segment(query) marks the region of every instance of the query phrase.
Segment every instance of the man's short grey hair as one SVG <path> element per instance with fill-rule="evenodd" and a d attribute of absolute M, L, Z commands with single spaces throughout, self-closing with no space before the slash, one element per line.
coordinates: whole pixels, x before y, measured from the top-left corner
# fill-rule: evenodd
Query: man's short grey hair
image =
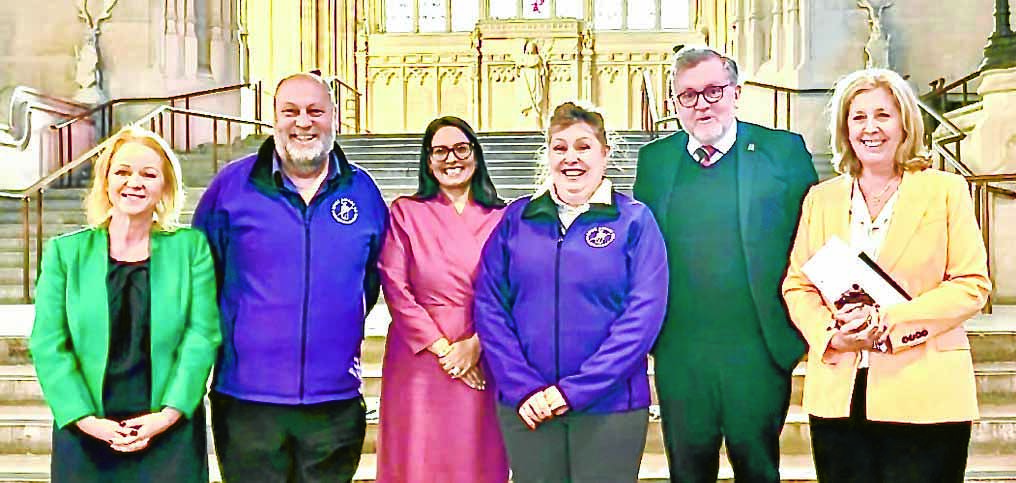
<path fill-rule="evenodd" d="M 718 59 L 722 61 L 727 72 L 731 84 L 737 85 L 739 80 L 738 77 L 738 68 L 735 61 L 712 47 L 701 45 L 694 45 L 690 46 L 685 46 L 678 50 L 674 55 L 671 67 L 670 82 L 671 87 L 679 73 L 692 68 L 704 61 L 711 59 Z"/>
<path fill-rule="evenodd" d="M 276 85 L 275 93 L 277 93 L 283 84 L 290 80 L 297 78 L 302 78 L 310 80 L 322 86 L 322 87 L 327 93 L 332 105 L 336 105 L 337 103 L 335 94 L 329 82 L 318 74 L 306 72 L 297 73 L 288 75 L 280 80 Z M 277 98 L 273 102 L 277 104 Z"/>

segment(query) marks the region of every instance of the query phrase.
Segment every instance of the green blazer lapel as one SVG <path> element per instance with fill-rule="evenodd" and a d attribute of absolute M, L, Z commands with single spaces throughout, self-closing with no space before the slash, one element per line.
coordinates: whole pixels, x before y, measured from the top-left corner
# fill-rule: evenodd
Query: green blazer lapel
<path fill-rule="evenodd" d="M 925 178 L 919 173 L 904 172 L 898 191 L 889 227 L 877 261 L 878 265 L 887 272 L 891 272 L 897 262 L 898 262 L 915 233 L 931 202 L 931 197 L 926 194 Z"/>
<path fill-rule="evenodd" d="M 89 363 L 82 361 L 82 370 L 86 381 L 98 381 L 97 385 L 90 387 L 93 399 L 98 405 L 98 410 L 102 414 L 102 389 L 108 358 L 110 338 L 109 304 L 107 286 L 107 280 L 109 268 L 109 237 L 105 228 L 95 228 L 87 239 L 86 245 L 77 247 L 80 264 L 77 268 L 77 286 L 67 288 L 77 293 L 77 297 L 69 298 L 81 306 L 75 307 L 67 306 L 68 315 L 73 312 L 74 316 L 68 317 L 69 329 L 76 335 L 75 339 L 83 342 L 88 347 L 78 348 L 75 352 L 92 360 Z"/>
<path fill-rule="evenodd" d="M 738 171 L 737 182 L 738 211 L 740 232 L 745 260 L 750 262 L 751 258 L 750 254 L 749 233 L 751 219 L 750 215 L 754 204 L 752 199 L 758 163 L 758 150 L 748 125 L 737 121 L 737 135 L 735 143 L 731 150 L 737 158 Z"/>
<path fill-rule="evenodd" d="M 669 149 L 661 149 L 660 152 L 674 156 L 673 159 L 660 159 L 659 165 L 661 170 L 657 181 L 660 185 L 660 195 L 658 203 L 658 209 L 662 213 L 666 213 L 670 206 L 679 171 L 686 154 L 689 137 L 686 131 L 680 131 L 669 138 Z M 662 233 L 669 233 L 667 224 L 669 217 L 663 216 L 657 219 Z"/>

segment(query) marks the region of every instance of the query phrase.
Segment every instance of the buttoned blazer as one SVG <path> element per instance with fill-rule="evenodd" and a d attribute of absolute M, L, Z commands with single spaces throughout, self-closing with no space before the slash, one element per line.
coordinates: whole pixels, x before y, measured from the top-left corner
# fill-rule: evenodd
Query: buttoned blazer
<path fill-rule="evenodd" d="M 930 169 L 904 173 L 886 236 L 876 261 L 913 299 L 882 310 L 892 348 L 890 353 L 871 353 L 867 390 L 867 414 L 868 420 L 917 423 L 931 423 L 974 420 L 978 416 L 973 368 L 964 323 L 982 308 L 990 291 L 985 249 L 974 215 L 972 201 L 964 178 L 956 175 Z M 860 353 L 826 350 L 833 333 L 829 328 L 833 312 L 802 271 L 803 264 L 833 235 L 849 242 L 851 178 L 845 174 L 814 187 L 806 197 L 783 291 L 792 319 L 810 344 L 803 401 L 806 411 L 820 417 L 847 417 Z"/>
<path fill-rule="evenodd" d="M 741 243 L 748 272 L 747 278 L 766 345 L 775 363 L 789 373 L 805 353 L 805 343 L 790 322 L 780 295 L 780 283 L 786 272 L 787 260 L 804 193 L 816 182 L 817 177 L 811 157 L 801 136 L 787 131 L 772 129 L 738 120 L 736 142 L 719 163 L 730 162 L 729 156 L 737 156 L 737 204 Z M 674 199 L 683 195 L 673 187 L 683 170 L 696 167 L 687 152 L 688 133 L 681 131 L 648 144 L 639 150 L 634 197 L 649 206 L 656 218 L 664 237 L 670 237 L 674 228 L 669 226 L 668 211 Z M 684 336 L 671 328 L 678 326 L 668 319 L 664 324 L 655 352 L 659 357 L 669 338 Z M 703 263 L 726 263 L 722 260 L 704 260 Z M 729 237 L 730 233 L 715 233 L 715 237 Z M 704 225 L 701 230 L 709 232 L 712 228 Z"/>
<path fill-rule="evenodd" d="M 57 426 L 61 428 L 87 415 L 103 416 L 103 386 L 110 342 L 110 329 L 107 281 L 109 263 L 108 234 L 105 228 L 93 228 L 57 237 L 48 242 L 43 252 L 41 272 L 36 289 L 35 318 L 29 346 L 44 395 L 53 412 Z M 151 410 L 173 406 L 189 417 L 202 401 L 209 373 L 221 340 L 213 263 L 206 239 L 201 232 L 186 227 L 172 232 L 152 232 L 149 268 L 151 298 L 150 352 L 152 371 Z"/>

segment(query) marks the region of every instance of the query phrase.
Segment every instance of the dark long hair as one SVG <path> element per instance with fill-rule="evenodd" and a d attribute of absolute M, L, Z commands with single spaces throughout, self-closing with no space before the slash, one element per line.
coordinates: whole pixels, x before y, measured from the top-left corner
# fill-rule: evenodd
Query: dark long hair
<path fill-rule="evenodd" d="M 420 162 L 418 170 L 418 189 L 412 197 L 418 200 L 426 200 L 434 198 L 440 190 L 440 186 L 429 166 L 429 160 L 432 140 L 437 131 L 443 127 L 449 126 L 457 128 L 466 136 L 472 147 L 473 156 L 475 161 L 475 169 L 470 182 L 470 195 L 475 202 L 487 208 L 503 208 L 506 204 L 498 195 L 489 174 L 484 158 L 482 148 L 474 131 L 464 120 L 453 116 L 445 116 L 431 121 L 425 131 L 421 147 Z"/>

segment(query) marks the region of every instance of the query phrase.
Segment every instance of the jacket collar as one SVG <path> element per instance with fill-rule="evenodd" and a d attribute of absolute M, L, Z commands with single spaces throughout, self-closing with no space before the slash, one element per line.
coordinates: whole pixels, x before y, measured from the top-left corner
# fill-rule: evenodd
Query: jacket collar
<path fill-rule="evenodd" d="M 522 219 L 533 219 L 558 220 L 558 207 L 551 193 L 551 189 L 547 189 L 534 196 L 523 210 Z M 620 212 L 617 206 L 616 194 L 612 188 L 609 192 L 610 199 L 608 203 L 599 203 L 595 192 L 591 200 L 588 212 L 597 218 L 610 219 L 615 219 L 620 216 Z M 599 196 L 603 196 L 602 192 Z"/>
<path fill-rule="evenodd" d="M 249 178 L 252 184 L 260 191 L 269 195 L 278 194 L 279 190 L 274 181 L 274 160 L 276 153 L 274 138 L 269 136 L 258 150 L 257 156 Z M 338 175 L 334 176 L 330 173 L 326 182 L 330 188 L 346 182 L 352 177 L 352 166 L 348 161 L 339 145 L 335 143 L 331 152 L 331 156 L 337 167 Z"/>

